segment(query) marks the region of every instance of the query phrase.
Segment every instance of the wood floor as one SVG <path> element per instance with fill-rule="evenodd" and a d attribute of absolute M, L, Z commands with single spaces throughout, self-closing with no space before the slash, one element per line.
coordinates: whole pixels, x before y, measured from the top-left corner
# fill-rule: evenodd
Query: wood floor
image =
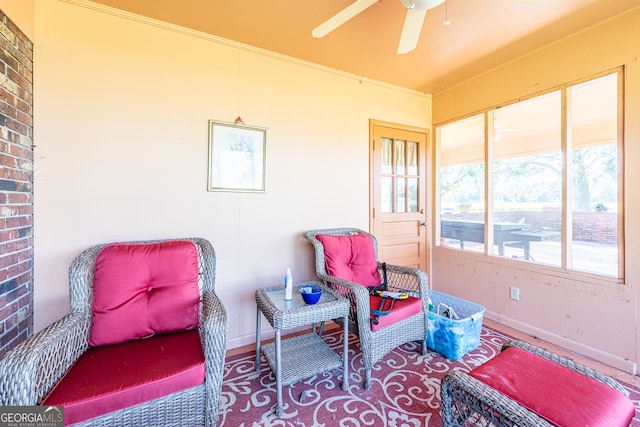
<path fill-rule="evenodd" d="M 608 375 L 616 380 L 624 382 L 637 388 L 640 388 L 640 377 L 619 370 L 612 367 L 549 343 L 493 321 L 485 318 L 483 321 L 483 325 L 513 337 L 533 344 L 563 356 L 568 357 L 577 362 Z M 227 351 L 226 357 L 244 353 L 251 351 L 255 351 L 255 345 L 248 345 L 233 349 Z M 326 327 L 327 329 L 339 326 L 331 322 Z M 262 343 L 267 343 L 274 340 L 267 340 Z"/>

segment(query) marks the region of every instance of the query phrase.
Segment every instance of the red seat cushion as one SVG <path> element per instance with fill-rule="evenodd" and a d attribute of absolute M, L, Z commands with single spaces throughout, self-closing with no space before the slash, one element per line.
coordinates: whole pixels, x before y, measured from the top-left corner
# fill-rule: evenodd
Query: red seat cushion
<path fill-rule="evenodd" d="M 367 287 L 374 287 L 381 284 L 373 242 L 367 234 L 357 234 L 346 236 L 335 236 L 319 234 L 315 237 L 322 243 L 324 249 L 326 269 L 328 274 L 337 278 L 357 283 Z M 390 314 L 383 316 L 379 316 L 378 324 L 371 323 L 371 330 L 379 330 L 422 311 L 421 299 L 410 297 L 403 300 L 396 300 Z M 380 302 L 380 296 L 370 296 L 370 305 L 371 309 L 378 309 Z"/>
<path fill-rule="evenodd" d="M 522 349 L 510 347 L 468 374 L 512 399 L 553 424 L 562 427 L 584 426 L 597 427 L 628 427 L 635 414 L 634 405 L 625 395 L 607 385 Z"/>
<path fill-rule="evenodd" d="M 199 325 L 199 299 L 197 250 L 193 242 L 180 240 L 151 243 L 118 243 L 105 246 L 97 256 L 94 273 L 93 290 L 92 322 L 89 344 L 93 346 L 108 345 L 150 336 L 157 333 L 167 333 L 187 330 L 195 328 Z"/>
<path fill-rule="evenodd" d="M 315 237 L 322 243 L 324 249 L 326 268 L 328 274 L 335 277 L 360 284 L 367 287 L 380 285 L 381 281 L 378 271 L 373 243 L 370 237 L 364 234 L 358 234 L 347 236 L 335 236 L 319 234 Z"/>
<path fill-rule="evenodd" d="M 49 406 L 64 405 L 65 425 L 73 424 L 158 398 L 202 384 L 205 378 L 205 369 L 204 356 L 198 330 L 166 335 L 157 335 L 148 339 L 132 341 L 111 346 L 89 348 L 70 369 L 40 405 Z"/>
<path fill-rule="evenodd" d="M 410 297 L 403 299 L 395 300 L 393 307 L 390 313 L 386 315 L 378 317 L 378 324 L 371 323 L 371 329 L 375 331 L 383 328 L 414 315 L 422 312 L 422 302 L 419 298 Z M 370 298 L 370 307 L 375 310 L 379 309 L 381 297 L 373 295 Z M 386 298 L 383 310 L 388 308 L 390 304 L 390 300 Z M 375 315 L 371 315 L 372 320 Z"/>

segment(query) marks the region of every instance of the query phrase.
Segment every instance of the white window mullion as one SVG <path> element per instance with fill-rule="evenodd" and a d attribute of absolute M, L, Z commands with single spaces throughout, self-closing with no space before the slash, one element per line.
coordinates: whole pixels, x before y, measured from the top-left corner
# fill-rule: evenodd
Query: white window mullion
<path fill-rule="evenodd" d="M 485 230 L 485 253 L 493 256 L 494 250 L 493 203 L 494 198 L 493 185 L 493 142 L 494 130 L 493 119 L 494 115 L 493 110 L 485 113 L 484 117 L 485 141 L 484 159 L 485 165 L 485 212 L 484 221 L 486 225 Z"/>
<path fill-rule="evenodd" d="M 572 204 L 572 196 L 573 192 L 572 187 L 572 135 L 571 112 L 571 89 L 563 88 L 561 91 L 561 149 L 563 154 L 562 177 L 563 186 L 562 189 L 562 198 L 561 257 L 561 267 L 568 269 L 572 267 Z"/>

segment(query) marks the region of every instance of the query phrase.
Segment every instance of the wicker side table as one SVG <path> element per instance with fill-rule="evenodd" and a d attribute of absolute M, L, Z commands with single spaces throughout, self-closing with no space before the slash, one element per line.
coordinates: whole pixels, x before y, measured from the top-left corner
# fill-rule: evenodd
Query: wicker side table
<path fill-rule="evenodd" d="M 262 352 L 276 378 L 276 389 L 277 397 L 276 416 L 282 416 L 282 386 L 287 385 L 319 373 L 342 366 L 343 372 L 342 390 L 346 391 L 348 387 L 348 340 L 347 319 L 349 312 L 349 301 L 317 282 L 308 282 L 295 285 L 293 291 L 293 300 L 284 301 L 284 287 L 263 288 L 256 291 L 255 296 L 257 307 L 256 336 L 256 370 L 260 369 L 260 353 Z M 341 359 L 320 337 L 321 329 L 316 333 L 316 328 L 310 333 L 282 340 L 281 330 L 323 322 L 337 318 L 344 318 L 343 354 Z M 323 295 L 317 304 L 311 305 L 304 304 L 298 288 L 313 283 L 323 288 Z M 275 342 L 261 347 L 260 336 L 261 312 L 275 330 Z"/>

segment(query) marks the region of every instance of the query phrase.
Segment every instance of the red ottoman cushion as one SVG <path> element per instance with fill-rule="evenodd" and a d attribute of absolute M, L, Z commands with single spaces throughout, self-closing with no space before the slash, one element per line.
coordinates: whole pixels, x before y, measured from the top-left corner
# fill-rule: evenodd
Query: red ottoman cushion
<path fill-rule="evenodd" d="M 76 362 L 42 402 L 43 406 L 64 405 L 65 425 L 73 424 L 158 398 L 202 384 L 205 378 L 205 369 L 204 356 L 198 331 L 190 331 L 166 335 L 157 335 L 148 339 L 138 340 L 110 346 L 89 348 Z"/>
<path fill-rule="evenodd" d="M 600 382 L 522 349 L 510 346 L 497 356 L 468 374 L 495 389 L 555 425 L 563 427 L 585 426 L 596 427 L 627 427 L 634 416 L 635 410 L 633 403 L 620 392 Z"/>

